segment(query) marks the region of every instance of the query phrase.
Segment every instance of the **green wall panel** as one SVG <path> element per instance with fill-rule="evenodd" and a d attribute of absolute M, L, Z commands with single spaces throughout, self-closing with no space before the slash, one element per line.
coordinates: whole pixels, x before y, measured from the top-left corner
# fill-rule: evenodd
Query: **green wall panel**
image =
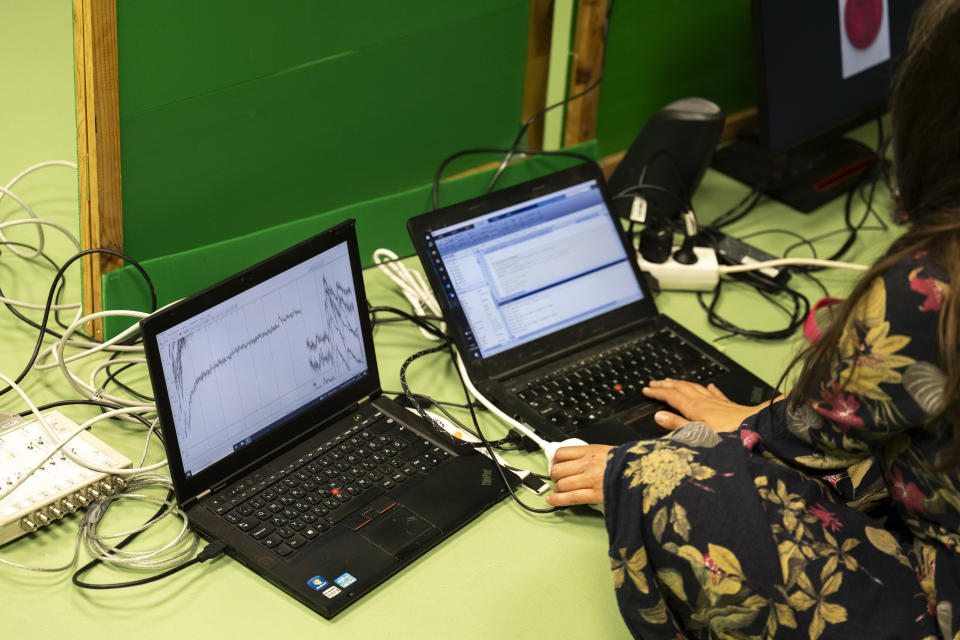
<path fill-rule="evenodd" d="M 121 147 L 125 252 L 142 261 L 198 247 L 425 184 L 441 159 L 461 148 L 508 144 L 519 125 L 529 7 L 527 0 L 502 0 L 446 3 L 369 1 L 363 2 L 232 2 L 228 5 L 185 1 L 154 3 L 126 0 L 118 3 Z"/>
<path fill-rule="evenodd" d="M 243 235 L 223 238 L 211 244 L 142 261 L 156 288 L 160 306 L 185 297 L 348 218 L 356 218 L 361 259 L 365 267 L 372 265 L 372 253 L 376 248 L 387 247 L 403 257 L 414 252 L 406 228 L 406 220 L 431 209 L 431 184 L 302 218 Z M 149 292 L 138 271 L 131 266 L 102 275 L 104 308 L 149 310 Z M 498 183 L 500 188 L 576 164 L 578 159 L 540 156 L 510 166 Z M 493 172 L 489 170 L 441 184 L 440 204 L 466 200 L 484 192 Z M 127 318 L 106 318 L 105 333 L 112 337 L 131 323 Z M 592 140 L 571 150 L 596 158 L 596 143 Z"/>
<path fill-rule="evenodd" d="M 755 105 L 752 42 L 749 1 L 729 0 L 662 2 L 620 0 L 615 5 L 608 34 L 606 70 L 600 93 L 597 133 L 600 157 L 624 150 L 635 138 L 647 120 L 663 106 L 674 100 L 691 96 L 699 96 L 715 101 L 730 115 Z"/>

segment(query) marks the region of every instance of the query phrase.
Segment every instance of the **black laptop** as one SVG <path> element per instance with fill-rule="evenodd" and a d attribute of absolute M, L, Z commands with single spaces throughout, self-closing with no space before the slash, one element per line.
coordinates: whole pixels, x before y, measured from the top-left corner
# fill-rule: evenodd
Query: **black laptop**
<path fill-rule="evenodd" d="M 486 457 L 459 449 L 410 412 L 381 394 L 353 221 L 348 221 L 262 262 L 190 298 L 159 311 L 141 322 L 147 359 L 178 504 L 198 530 L 207 537 L 224 542 L 230 555 L 326 618 L 330 618 L 503 497 L 505 488 Z"/>
<path fill-rule="evenodd" d="M 584 164 L 413 218 L 407 223 L 410 235 L 473 382 L 486 397 L 554 441 L 576 436 L 590 442 L 617 443 L 664 434 L 653 420 L 653 413 L 664 406 L 643 396 L 640 389 L 651 380 L 669 377 L 715 383 L 734 401 L 756 404 L 774 394 L 770 386 L 670 319 L 659 313 L 636 263 L 635 252 L 610 207 L 602 176 L 593 165 Z"/>

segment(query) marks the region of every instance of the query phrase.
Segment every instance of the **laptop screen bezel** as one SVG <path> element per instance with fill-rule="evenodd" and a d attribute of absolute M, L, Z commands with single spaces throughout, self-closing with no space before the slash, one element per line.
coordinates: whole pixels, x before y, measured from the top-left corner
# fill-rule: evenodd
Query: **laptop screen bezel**
<path fill-rule="evenodd" d="M 324 420 L 333 415 L 342 413 L 365 397 L 377 395 L 380 387 L 369 316 L 364 307 L 358 308 L 367 369 L 365 375 L 264 435 L 249 445 L 241 448 L 188 477 L 185 473 L 175 424 L 163 373 L 157 335 L 293 267 L 346 241 L 357 300 L 364 305 L 366 300 L 354 220 L 349 220 L 260 262 L 175 304 L 160 310 L 140 322 L 147 363 L 167 453 L 169 469 L 178 501 L 181 505 L 209 489 L 214 489 L 244 473 L 271 455 L 287 449 L 303 439 L 322 430 Z"/>
<path fill-rule="evenodd" d="M 629 328 L 658 314 L 656 306 L 635 259 L 636 253 L 613 210 L 602 173 L 593 165 L 584 163 L 573 167 L 412 218 L 408 222 L 408 231 L 434 293 L 442 291 L 442 284 L 430 258 L 429 238 L 435 231 L 560 190 L 595 179 L 608 215 L 616 229 L 629 263 L 642 292 L 642 299 L 627 304 L 525 344 L 485 357 L 472 353 L 464 331 L 466 322 L 462 314 L 452 307 L 445 295 L 437 295 L 444 319 L 466 365 L 473 371 L 482 370 L 486 376 L 495 377 L 514 372 Z"/>

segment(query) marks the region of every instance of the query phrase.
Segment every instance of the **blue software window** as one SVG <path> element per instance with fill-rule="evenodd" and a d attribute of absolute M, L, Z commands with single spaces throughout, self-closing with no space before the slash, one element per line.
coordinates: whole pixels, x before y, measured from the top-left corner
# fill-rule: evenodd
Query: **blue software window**
<path fill-rule="evenodd" d="M 474 355 L 491 356 L 643 298 L 618 231 L 594 180 L 571 187 L 432 232 L 428 241 L 438 275 L 451 306 L 462 313 L 472 333 Z"/>

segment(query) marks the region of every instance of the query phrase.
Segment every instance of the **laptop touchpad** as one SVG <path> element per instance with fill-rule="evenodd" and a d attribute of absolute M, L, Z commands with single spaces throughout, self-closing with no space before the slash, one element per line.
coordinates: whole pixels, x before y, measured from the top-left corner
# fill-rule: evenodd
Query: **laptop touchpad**
<path fill-rule="evenodd" d="M 385 551 L 403 560 L 412 555 L 416 555 L 421 549 L 429 546 L 429 542 L 440 535 L 441 531 L 431 523 L 403 506 L 399 505 L 358 532 Z"/>

